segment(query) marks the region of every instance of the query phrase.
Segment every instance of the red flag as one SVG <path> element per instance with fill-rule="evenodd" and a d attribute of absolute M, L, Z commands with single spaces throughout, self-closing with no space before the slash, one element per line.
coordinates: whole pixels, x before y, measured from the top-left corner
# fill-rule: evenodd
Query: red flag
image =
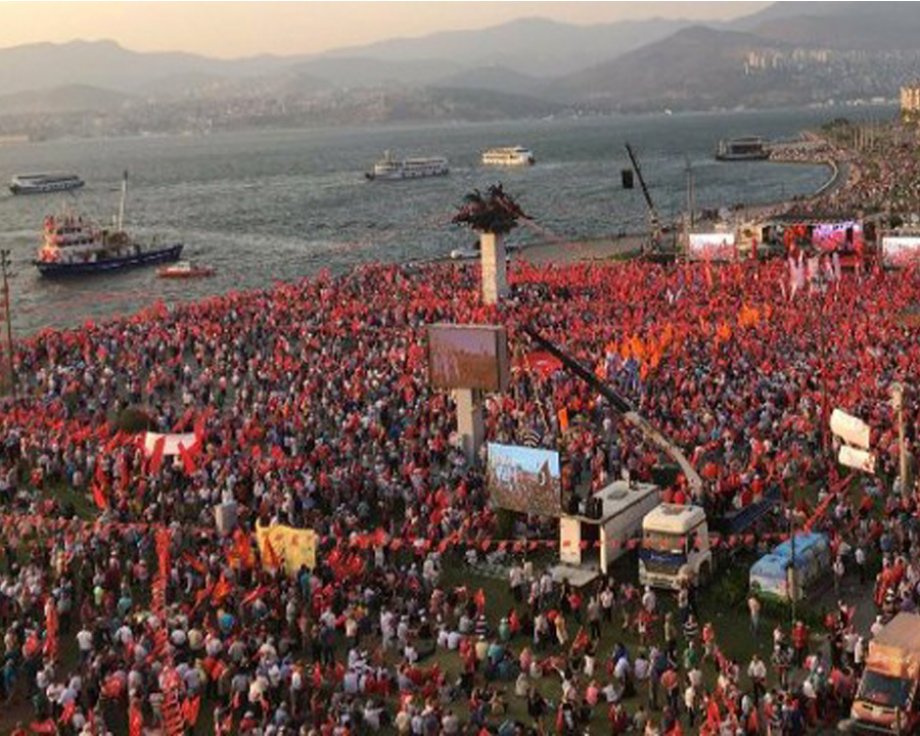
<path fill-rule="evenodd" d="M 270 568 L 279 569 L 281 566 L 280 560 L 271 543 L 268 535 L 266 534 L 263 541 L 262 557 L 264 565 Z"/>
<path fill-rule="evenodd" d="M 259 586 L 259 587 L 247 594 L 241 601 L 240 605 L 243 606 L 250 604 L 262 596 L 270 590 L 270 586 Z"/>
<path fill-rule="evenodd" d="M 93 499 L 96 505 L 102 512 L 109 508 L 109 502 L 101 487 L 98 483 L 93 483 L 92 487 Z"/>
<path fill-rule="evenodd" d="M 54 721 L 50 718 L 43 721 L 35 721 L 31 722 L 29 727 L 32 732 L 38 734 L 54 734 L 58 731 Z"/>
<path fill-rule="evenodd" d="M 186 449 L 182 443 L 179 443 L 178 447 L 180 456 L 182 460 L 184 472 L 188 475 L 193 475 L 197 470 L 197 466 L 194 449 L 197 445 L 193 445 L 193 449 Z"/>
<path fill-rule="evenodd" d="M 141 710 L 136 699 L 132 699 L 129 708 L 129 736 L 142 736 L 143 730 L 143 718 Z"/>
<path fill-rule="evenodd" d="M 194 418 L 194 410 L 188 408 L 173 428 L 173 433 L 180 433 L 184 432 L 185 428 Z"/>
<path fill-rule="evenodd" d="M 212 599 L 216 604 L 220 604 L 224 598 L 230 594 L 231 590 L 230 584 L 221 573 L 221 577 L 215 585 L 212 594 Z"/>
<path fill-rule="evenodd" d="M 486 604 L 486 598 L 483 589 L 479 588 L 474 596 L 474 601 L 477 607 L 478 611 L 480 615 L 484 612 Z"/>
<path fill-rule="evenodd" d="M 76 711 L 76 704 L 74 700 L 65 705 L 59 718 L 58 723 L 63 724 L 68 724 L 73 717 Z"/>
<path fill-rule="evenodd" d="M 121 491 L 126 491 L 129 483 L 130 478 L 127 461 L 127 456 L 123 453 L 121 453 L 118 460 L 119 466 L 119 478 Z"/>
<path fill-rule="evenodd" d="M 569 427 L 569 421 L 567 407 L 562 407 L 558 412 L 558 417 L 560 428 L 562 432 L 566 432 Z"/>
<path fill-rule="evenodd" d="M 185 700 L 182 705 L 182 712 L 186 722 L 190 727 L 194 727 L 198 719 L 200 704 L 200 696 L 196 696 Z"/>
<path fill-rule="evenodd" d="M 252 568 L 254 564 L 254 558 L 250 539 L 248 534 L 237 528 L 233 534 L 236 552 L 240 560 L 241 565 L 246 569 Z"/>
<path fill-rule="evenodd" d="M 159 474 L 162 465 L 166 440 L 165 436 L 161 436 L 156 440 L 150 462 L 150 474 Z"/>

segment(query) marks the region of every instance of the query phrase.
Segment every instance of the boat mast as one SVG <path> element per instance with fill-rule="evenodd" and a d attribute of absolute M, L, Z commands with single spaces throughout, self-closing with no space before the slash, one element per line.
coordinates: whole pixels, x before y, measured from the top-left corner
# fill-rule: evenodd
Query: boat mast
<path fill-rule="evenodd" d="M 125 209 L 128 177 L 128 173 L 126 169 L 123 174 L 120 203 L 117 224 L 117 231 L 122 232 L 123 228 Z"/>

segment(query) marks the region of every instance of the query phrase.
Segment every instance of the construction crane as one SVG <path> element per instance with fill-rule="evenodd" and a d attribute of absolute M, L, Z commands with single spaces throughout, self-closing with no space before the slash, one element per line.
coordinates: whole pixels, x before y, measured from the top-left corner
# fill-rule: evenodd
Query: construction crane
<path fill-rule="evenodd" d="M 670 441 L 656 428 L 639 414 L 629 401 L 600 379 L 591 371 L 532 328 L 525 326 L 522 330 L 541 347 L 562 362 L 566 368 L 596 390 L 608 400 L 615 411 L 632 426 L 639 430 L 648 440 L 676 462 L 686 477 L 689 489 L 696 503 L 702 502 L 703 492 L 703 481 L 679 447 Z"/>
<path fill-rule="evenodd" d="M 647 205 L 650 233 L 650 240 L 653 251 L 657 251 L 659 247 L 661 238 L 661 225 L 660 218 L 651 197 L 637 158 L 630 144 L 627 142 L 625 146 L 629 159 L 639 181 L 641 189 Z"/>

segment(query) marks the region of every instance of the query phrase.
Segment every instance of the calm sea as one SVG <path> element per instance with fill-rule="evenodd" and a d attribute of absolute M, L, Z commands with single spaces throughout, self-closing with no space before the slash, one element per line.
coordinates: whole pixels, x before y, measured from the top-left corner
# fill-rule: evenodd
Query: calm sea
<path fill-rule="evenodd" d="M 448 223 L 465 192 L 501 180 L 538 225 L 516 231 L 513 240 L 557 239 L 562 242 L 644 228 L 645 211 L 640 190 L 621 190 L 619 171 L 629 165 L 622 145 L 628 140 L 636 150 L 658 209 L 667 218 L 684 208 L 687 161 L 693 168 L 697 207 L 767 202 L 817 189 L 829 175 L 824 167 L 714 161 L 712 152 L 719 138 L 753 134 L 772 139 L 790 138 L 837 115 L 827 109 L 715 114 L 689 114 L 476 124 L 450 124 L 359 129 L 262 131 L 195 137 L 157 137 L 102 140 L 74 140 L 0 146 L 0 181 L 22 172 L 55 171 L 80 173 L 88 185 L 77 193 L 23 197 L 0 193 L 0 247 L 12 249 L 15 275 L 12 285 L 15 333 L 24 335 L 46 327 L 78 326 L 86 320 L 127 313 L 161 298 L 170 303 L 233 289 L 263 287 L 329 267 L 334 271 L 369 260 L 393 261 L 436 257 L 473 241 L 472 235 Z M 109 222 L 117 210 L 121 174 L 130 171 L 127 227 L 140 237 L 184 241 L 187 255 L 217 268 L 216 278 L 184 282 L 159 280 L 153 268 L 68 282 L 43 281 L 31 264 L 44 215 L 71 211 Z M 362 175 L 387 148 L 395 155 L 445 155 L 451 162 L 449 177 L 409 182 L 367 182 Z M 527 169 L 499 171 L 479 167 L 479 152 L 491 146 L 517 144 L 532 147 L 539 163 Z M 891 116 L 891 108 L 866 108 L 845 112 L 850 118 Z"/>

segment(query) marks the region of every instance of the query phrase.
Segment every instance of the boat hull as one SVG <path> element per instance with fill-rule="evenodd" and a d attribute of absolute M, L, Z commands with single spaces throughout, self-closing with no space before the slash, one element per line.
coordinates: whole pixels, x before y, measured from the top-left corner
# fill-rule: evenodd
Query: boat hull
<path fill-rule="evenodd" d="M 770 155 L 768 151 L 762 151 L 764 152 L 750 153 L 739 153 L 737 154 L 716 152 L 715 156 L 716 160 L 721 161 L 733 162 L 742 161 L 756 161 L 769 159 Z"/>
<path fill-rule="evenodd" d="M 15 195 L 44 194 L 78 189 L 84 186 L 85 182 L 81 181 L 65 184 L 58 184 L 31 186 L 25 186 L 14 184 L 9 186 L 10 191 Z"/>
<path fill-rule="evenodd" d="M 449 169 L 428 172 L 407 172 L 380 174 L 373 172 L 366 172 L 365 177 L 370 181 L 399 181 L 447 176 L 449 173 Z"/>
<path fill-rule="evenodd" d="M 118 258 L 114 258 L 93 262 L 68 263 L 33 261 L 42 277 L 59 278 L 116 272 L 133 268 L 171 262 L 178 260 L 181 254 L 184 245 L 180 243 L 167 247 Z"/>

